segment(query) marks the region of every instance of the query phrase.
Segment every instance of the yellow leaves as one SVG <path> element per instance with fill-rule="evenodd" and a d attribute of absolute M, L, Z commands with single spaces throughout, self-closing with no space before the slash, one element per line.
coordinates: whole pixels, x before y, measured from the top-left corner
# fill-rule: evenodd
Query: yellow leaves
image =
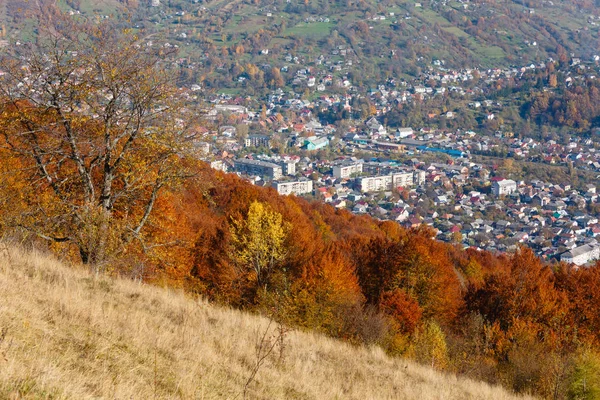
<path fill-rule="evenodd" d="M 282 215 L 273 210 L 266 204 L 255 201 L 250 206 L 246 220 L 233 221 L 231 232 L 232 257 L 238 266 L 243 270 L 251 273 L 259 286 L 266 286 L 270 275 L 278 264 L 284 260 L 287 254 L 285 244 L 291 224 L 283 221 Z"/>
<path fill-rule="evenodd" d="M 260 70 L 259 69 L 256 65 L 249 63 L 247 65 L 246 63 L 245 69 L 248 74 L 252 78 L 253 78 L 258 74 Z"/>
<path fill-rule="evenodd" d="M 434 321 L 430 320 L 425 325 L 416 335 L 414 346 L 414 357 L 420 362 L 428 364 L 433 368 L 444 369 L 448 364 L 448 353 L 445 335 L 439 325 Z"/>

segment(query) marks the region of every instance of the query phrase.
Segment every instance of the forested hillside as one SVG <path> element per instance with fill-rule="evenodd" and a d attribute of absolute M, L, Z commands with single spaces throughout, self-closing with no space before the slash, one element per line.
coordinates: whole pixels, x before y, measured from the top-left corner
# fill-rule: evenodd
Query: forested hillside
<path fill-rule="evenodd" d="M 598 360 L 595 350 L 599 340 L 600 267 L 575 270 L 563 265 L 546 267 L 526 248 L 511 256 L 500 256 L 474 251 L 464 251 L 432 239 L 433 233 L 428 227 L 407 231 L 390 221 L 382 222 L 293 197 L 280 197 L 273 190 L 253 186 L 232 175 L 218 173 L 199 165 L 196 178 L 187 182 L 183 188 L 164 195 L 149 223 L 145 249 L 131 242 L 125 251 L 106 256 L 103 268 L 106 272 L 176 287 L 237 308 L 264 312 L 290 326 L 305 328 L 356 343 L 380 346 L 392 355 L 408 357 L 439 369 L 465 374 L 476 379 L 502 384 L 519 392 L 528 392 L 547 397 L 593 393 Z M 56 242 L 52 247 L 62 254 L 72 246 Z M 10 215 L 10 211 L 4 208 L 2 215 Z"/>

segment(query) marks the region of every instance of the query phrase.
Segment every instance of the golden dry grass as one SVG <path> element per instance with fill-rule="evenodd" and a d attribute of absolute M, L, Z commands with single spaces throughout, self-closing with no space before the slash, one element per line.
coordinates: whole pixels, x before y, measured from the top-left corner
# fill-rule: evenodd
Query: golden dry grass
<path fill-rule="evenodd" d="M 189 299 L 182 293 L 123 280 L 92 276 L 81 268 L 68 268 L 52 258 L 35 252 L 24 252 L 12 248 L 3 251 L 0 242 L 0 338 L 5 334 L 0 343 L 0 398 L 32 398 L 201 399 L 242 398 L 242 391 L 256 357 L 257 332 L 263 332 L 269 323 L 267 319 Z M 405 360 L 388 358 L 379 348 L 356 348 L 344 343 L 314 334 L 292 331 L 285 336 L 284 360 L 280 362 L 278 352 L 267 359 L 250 386 L 249 398 L 274 399 L 511 399 L 516 397 L 500 388 L 440 373 Z"/>

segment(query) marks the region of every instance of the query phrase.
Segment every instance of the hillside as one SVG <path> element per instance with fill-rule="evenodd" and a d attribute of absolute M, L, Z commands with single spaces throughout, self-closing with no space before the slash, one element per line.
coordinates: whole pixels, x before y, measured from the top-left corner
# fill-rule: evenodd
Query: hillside
<path fill-rule="evenodd" d="M 498 2 L 439 1 L 387 1 L 315 0 L 297 1 L 267 0 L 243 1 L 197 1 L 181 0 L 159 1 L 159 6 L 151 7 L 151 1 L 44 0 L 35 2 L 20 1 L 8 2 L 4 18 L 0 4 L 0 17 L 6 22 L 7 38 L 27 40 L 37 33 L 36 13 L 52 20 L 48 9 L 54 5 L 63 11 L 101 18 L 111 17 L 121 21 L 124 27 L 139 29 L 166 39 L 172 45 L 178 47 L 182 65 L 181 84 L 188 85 L 201 82 L 213 90 L 252 94 L 265 88 L 281 87 L 281 76 L 289 87 L 296 69 L 309 67 L 337 78 L 348 77 L 356 87 L 368 88 L 383 83 L 390 77 L 407 79 L 417 76 L 435 63 L 449 68 L 476 67 L 492 68 L 543 62 L 550 57 L 557 59 L 571 54 L 589 61 L 598 51 L 598 10 L 593 3 L 582 1 L 520 1 Z M 282 69 L 282 75 L 271 76 L 271 67 Z M 258 77 L 259 73 L 249 63 L 264 70 L 264 76 Z"/>
<path fill-rule="evenodd" d="M 70 268 L 43 254 L 5 249 L 0 252 L 0 373 L 0 398 L 203 398 L 240 398 L 252 365 L 256 362 L 255 347 L 258 338 L 268 326 L 268 321 L 263 318 L 193 300 L 180 293 L 129 281 L 91 275 L 77 266 Z M 456 399 L 511 399 L 516 397 L 496 387 L 440 373 L 404 360 L 387 358 L 380 349 L 358 348 L 313 334 L 291 331 L 285 335 L 282 361 L 278 357 L 269 357 L 259 370 L 248 392 L 250 398 L 332 398 L 357 399 L 388 398 L 417 399 L 433 398 Z"/>

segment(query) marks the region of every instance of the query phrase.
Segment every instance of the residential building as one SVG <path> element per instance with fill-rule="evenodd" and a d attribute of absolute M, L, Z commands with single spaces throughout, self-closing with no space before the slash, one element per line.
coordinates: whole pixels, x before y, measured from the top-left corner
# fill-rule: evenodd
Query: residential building
<path fill-rule="evenodd" d="M 261 147 L 270 148 L 270 137 L 266 135 L 249 135 L 245 140 L 245 147 Z"/>
<path fill-rule="evenodd" d="M 358 178 L 358 181 L 361 192 L 367 192 L 388 191 L 394 188 L 412 186 L 414 181 L 414 177 L 412 172 L 403 172 L 399 173 L 395 173 L 387 175 Z"/>
<path fill-rule="evenodd" d="M 495 196 L 499 196 L 508 195 L 516 191 L 517 187 L 515 180 L 505 179 L 504 180 L 498 181 L 493 182 L 492 187 L 492 191 Z"/>
<path fill-rule="evenodd" d="M 600 258 L 600 246 L 597 244 L 585 244 L 585 245 L 574 248 L 567 252 L 561 255 L 561 260 L 568 263 L 572 263 L 578 266 L 584 265 L 593 260 Z"/>
<path fill-rule="evenodd" d="M 424 185 L 426 181 L 426 172 L 421 170 L 416 170 L 418 171 L 414 171 L 413 178 L 413 184 L 419 186 Z"/>
<path fill-rule="evenodd" d="M 296 162 L 294 161 L 289 160 L 285 160 L 278 163 L 282 168 L 282 173 L 285 175 L 295 175 L 296 173 Z"/>
<path fill-rule="evenodd" d="M 299 181 L 294 181 L 284 182 L 276 181 L 272 182 L 272 186 L 276 189 L 279 194 L 284 195 L 296 194 L 296 195 L 312 193 L 313 189 L 313 182 L 310 180 L 301 180 Z"/>
<path fill-rule="evenodd" d="M 340 164 L 333 166 L 333 177 L 345 179 L 350 177 L 355 174 L 359 174 L 363 172 L 363 162 L 353 162 L 343 162 Z"/>
<path fill-rule="evenodd" d="M 272 180 L 280 179 L 282 175 L 282 169 L 279 165 L 272 163 L 263 161 L 246 159 L 238 159 L 234 161 L 235 171 L 243 173 L 250 175 L 255 175 L 264 177 L 268 178 Z"/>

